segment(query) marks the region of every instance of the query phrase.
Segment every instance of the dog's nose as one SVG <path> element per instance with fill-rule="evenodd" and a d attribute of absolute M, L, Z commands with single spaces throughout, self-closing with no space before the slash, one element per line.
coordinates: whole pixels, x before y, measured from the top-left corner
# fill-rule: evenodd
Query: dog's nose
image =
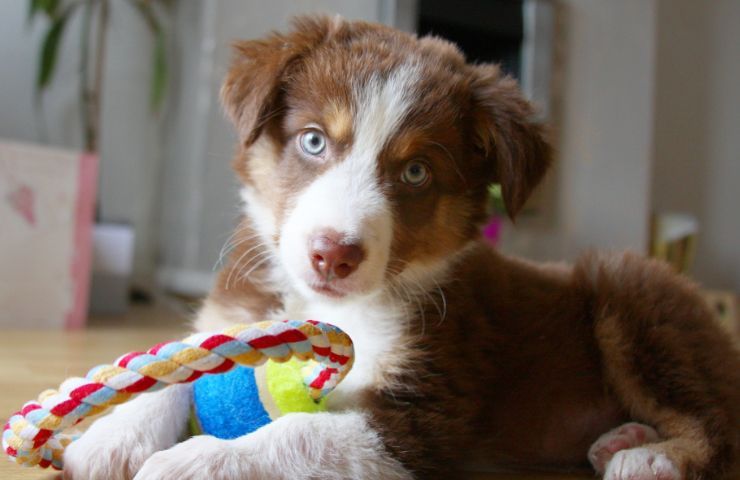
<path fill-rule="evenodd" d="M 328 281 L 335 277 L 341 279 L 346 278 L 356 270 L 364 258 L 364 251 L 360 244 L 354 243 L 347 243 L 342 241 L 341 236 L 333 232 L 323 232 L 313 237 L 310 241 L 310 252 L 311 262 L 314 269 L 318 274 Z"/>

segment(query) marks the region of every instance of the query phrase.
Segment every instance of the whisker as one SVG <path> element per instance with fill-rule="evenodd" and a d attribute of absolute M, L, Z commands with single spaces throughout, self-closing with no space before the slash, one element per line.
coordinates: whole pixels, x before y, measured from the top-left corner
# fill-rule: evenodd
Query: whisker
<path fill-rule="evenodd" d="M 260 243 L 247 250 L 238 257 L 237 261 L 233 264 L 231 268 L 227 277 L 226 286 L 226 290 L 229 290 L 231 282 L 231 279 L 233 275 L 235 270 L 239 265 L 246 255 L 247 255 L 252 251 L 257 248 L 264 246 L 264 244 Z"/>
<path fill-rule="evenodd" d="M 274 257 L 271 252 L 266 252 L 269 254 L 266 256 L 261 260 L 256 263 L 244 276 L 240 277 L 241 278 L 248 278 L 251 273 L 260 266 Z"/>
<path fill-rule="evenodd" d="M 405 313 L 404 317 L 408 319 L 410 317 L 409 306 L 411 301 L 407 293 L 401 290 L 402 285 L 392 281 L 388 283 L 388 287 L 392 290 L 392 294 L 401 301 L 402 308 L 404 309 Z M 407 326 L 410 330 L 411 326 L 411 322 L 407 322 Z"/>
<path fill-rule="evenodd" d="M 242 266 L 237 273 L 237 279 L 241 280 L 245 278 L 242 272 L 250 266 L 251 263 L 257 259 L 262 257 L 267 254 L 271 254 L 270 250 L 265 250 L 256 253 L 246 262 Z M 261 244 L 257 247 L 265 247 L 265 244 Z"/>
<path fill-rule="evenodd" d="M 401 294 L 396 287 L 393 282 L 389 282 L 385 288 L 385 293 L 389 298 L 390 296 L 390 300 L 394 300 L 397 298 L 401 298 L 402 296 Z M 405 302 L 402 303 L 404 310 L 408 310 Z"/>
<path fill-rule="evenodd" d="M 241 226 L 239 226 L 229 235 L 224 243 L 226 245 L 230 243 L 234 239 L 240 235 L 244 233 L 249 233 L 250 231 L 249 229 Z M 252 239 L 257 237 L 261 235 L 257 232 L 251 232 L 251 234 L 244 237 L 239 240 Z"/>
<path fill-rule="evenodd" d="M 217 268 L 223 267 L 223 262 L 227 254 L 234 250 L 238 246 L 261 235 L 257 233 L 240 239 L 235 243 L 230 243 L 240 232 L 240 230 L 237 230 L 229 236 L 220 250 L 218 259 L 213 267 L 213 271 L 217 271 Z"/>
<path fill-rule="evenodd" d="M 431 277 L 429 279 L 435 284 L 434 294 L 439 296 L 442 303 L 441 307 L 432 293 L 419 279 L 416 273 L 410 270 L 405 271 L 407 277 L 406 279 L 411 285 L 405 285 L 407 289 L 414 287 L 416 296 L 422 296 L 436 308 L 440 320 L 437 325 L 440 325 L 446 319 L 447 311 L 447 302 L 445 294 L 440 285 L 435 278 Z M 405 266 L 410 264 L 408 262 L 401 260 Z M 399 279 L 398 283 L 403 284 L 404 282 Z M 425 323 L 425 317 L 421 320 Z"/>
<path fill-rule="evenodd" d="M 391 277 L 388 283 L 389 295 L 399 300 L 406 314 L 404 316 L 405 318 L 410 319 L 411 308 L 411 304 L 414 300 L 412 298 L 412 294 L 405 285 L 396 278 Z M 398 276 L 401 272 L 401 270 L 397 268 L 387 267 L 387 272 L 392 276 Z M 410 329 L 413 323 L 409 321 L 406 326 Z M 418 301 L 416 305 L 417 311 L 419 308 Z"/>
<path fill-rule="evenodd" d="M 439 292 L 441 299 L 443 303 L 443 310 L 441 318 L 438 324 L 437 323 L 438 327 L 440 325 L 445 321 L 447 313 L 447 301 L 444 292 L 437 282 L 435 281 L 437 285 L 437 291 Z"/>
<path fill-rule="evenodd" d="M 395 284 L 402 291 L 406 297 L 406 302 L 410 304 L 413 302 L 420 317 L 421 323 L 421 335 L 423 336 L 426 331 L 426 309 L 424 308 L 420 298 L 419 299 L 419 294 L 411 290 L 410 286 L 400 281 L 396 281 Z"/>
<path fill-rule="evenodd" d="M 218 266 L 222 266 L 223 259 L 225 255 L 225 252 L 231 241 L 240 231 L 238 228 L 232 234 L 228 236 L 220 250 L 218 258 L 214 265 L 212 269 L 214 272 Z"/>

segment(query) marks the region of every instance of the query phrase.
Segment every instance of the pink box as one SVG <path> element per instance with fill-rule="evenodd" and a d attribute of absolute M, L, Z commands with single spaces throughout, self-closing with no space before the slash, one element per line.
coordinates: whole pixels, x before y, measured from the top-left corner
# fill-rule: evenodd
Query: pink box
<path fill-rule="evenodd" d="M 97 155 L 17 143 L 0 142 L 0 325 L 4 328 L 81 328 L 86 322 L 91 266 L 91 236 L 95 202 L 98 160 Z"/>

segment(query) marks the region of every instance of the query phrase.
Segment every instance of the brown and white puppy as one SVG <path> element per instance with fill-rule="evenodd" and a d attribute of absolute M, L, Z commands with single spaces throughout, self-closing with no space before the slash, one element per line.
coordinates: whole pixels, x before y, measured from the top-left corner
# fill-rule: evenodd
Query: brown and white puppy
<path fill-rule="evenodd" d="M 291 32 L 237 44 L 235 59 L 222 90 L 223 103 L 240 136 L 234 166 L 243 184 L 244 217 L 234 236 L 230 259 L 195 323 L 199 329 L 212 330 L 229 324 L 275 317 L 316 318 L 339 325 L 355 339 L 356 367 L 330 398 L 330 414 L 290 414 L 253 433 L 229 442 L 200 436 L 176 445 L 186 426 L 189 400 L 187 385 L 147 395 L 103 418 L 69 449 L 65 459 L 69 477 L 119 479 L 281 478 L 368 479 L 442 478 L 464 461 L 483 461 L 513 467 L 566 468 L 591 464 L 609 480 L 715 478 L 736 463 L 740 446 L 740 358 L 737 350 L 714 324 L 694 285 L 662 265 L 630 255 L 586 255 L 572 266 L 539 266 L 500 255 L 481 242 L 478 229 L 485 217 L 486 185 L 499 181 L 509 213 L 515 215 L 550 164 L 551 150 L 515 84 L 493 65 L 469 65 L 455 46 L 436 38 L 418 38 L 383 26 L 321 17 L 297 19 Z"/>

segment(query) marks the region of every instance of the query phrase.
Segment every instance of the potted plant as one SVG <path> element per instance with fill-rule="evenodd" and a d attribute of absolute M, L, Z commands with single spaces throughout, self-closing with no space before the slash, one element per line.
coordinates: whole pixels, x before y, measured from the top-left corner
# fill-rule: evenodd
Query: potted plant
<path fill-rule="evenodd" d="M 41 18 L 47 24 L 39 50 L 35 88 L 37 105 L 42 106 L 44 92 L 52 84 L 57 65 L 61 41 L 66 31 L 74 25 L 80 27 L 79 76 L 79 101 L 81 116 L 84 152 L 90 163 L 99 166 L 102 98 L 106 57 L 106 41 L 113 0 L 29 0 L 29 23 Z M 89 298 L 91 310 L 95 313 L 121 313 L 127 308 L 129 284 L 133 263 L 134 233 L 131 225 L 104 223 L 100 217 L 100 209 L 96 208 L 92 255 L 92 293 Z M 151 110 L 154 115 L 161 109 L 167 88 L 166 36 L 157 12 L 156 3 L 165 4 L 167 0 L 125 0 L 127 4 L 135 9 L 153 37 L 152 63 L 149 98 Z M 73 24 L 71 20 L 81 15 L 81 21 Z M 116 6 L 125 2 L 117 1 Z"/>

